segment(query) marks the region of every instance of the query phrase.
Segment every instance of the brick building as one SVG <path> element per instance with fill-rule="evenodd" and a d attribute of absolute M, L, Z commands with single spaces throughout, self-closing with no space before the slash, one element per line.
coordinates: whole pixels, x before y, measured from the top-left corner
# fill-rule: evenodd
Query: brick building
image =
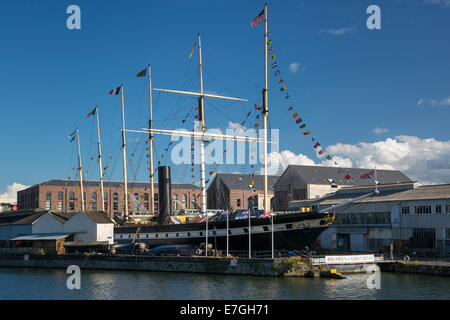
<path fill-rule="evenodd" d="M 40 208 L 57 212 L 76 212 L 81 210 L 80 182 L 76 181 L 56 180 L 52 180 L 38 184 L 17 192 L 17 198 L 19 210 L 34 209 Z M 184 209 L 195 209 L 196 204 L 199 200 L 200 188 L 193 185 L 180 183 L 172 183 L 172 210 L 177 211 Z M 116 214 L 122 214 L 125 210 L 125 201 L 123 182 L 104 181 L 105 205 L 105 210 L 111 218 Z M 148 211 L 150 206 L 150 188 L 149 183 L 136 182 L 128 183 L 128 192 L 135 197 L 130 200 L 128 205 L 130 213 L 138 211 L 143 212 Z M 90 211 L 94 211 L 101 210 L 101 194 L 99 181 L 83 181 L 85 205 L 85 210 Z M 158 184 L 155 183 L 154 188 L 155 210 L 158 210 Z"/>
<path fill-rule="evenodd" d="M 230 174 L 218 173 L 213 180 L 207 190 L 207 207 L 210 209 L 238 210 L 243 209 L 248 209 L 249 205 L 257 209 L 262 210 L 264 205 L 263 203 L 264 193 L 264 175 L 256 175 L 253 179 L 247 174 Z M 268 195 L 270 199 L 273 197 L 273 187 L 279 176 L 268 176 Z M 249 185 L 252 180 L 254 180 L 254 190 L 253 192 Z"/>

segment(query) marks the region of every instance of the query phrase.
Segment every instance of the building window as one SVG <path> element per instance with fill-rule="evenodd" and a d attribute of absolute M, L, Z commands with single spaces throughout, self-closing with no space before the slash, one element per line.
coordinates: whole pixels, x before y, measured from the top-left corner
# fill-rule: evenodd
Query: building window
<path fill-rule="evenodd" d="M 62 201 L 58 201 L 57 204 L 57 209 L 58 211 L 62 211 Z"/>
<path fill-rule="evenodd" d="M 108 200 L 108 196 L 107 192 L 104 192 L 104 200 L 107 201 Z"/>
<path fill-rule="evenodd" d="M 158 200 L 158 195 L 156 192 L 154 195 L 154 201 L 157 202 Z"/>
<path fill-rule="evenodd" d="M 114 201 L 118 201 L 118 194 L 116 193 L 113 194 L 113 199 Z"/>
<path fill-rule="evenodd" d="M 187 196 L 188 195 L 184 194 L 182 196 L 182 209 L 186 209 L 187 201 Z"/>
<path fill-rule="evenodd" d="M 63 192 L 58 192 L 58 200 L 61 201 L 63 200 Z"/>
<path fill-rule="evenodd" d="M 91 206 L 92 204 L 92 209 L 93 211 L 97 211 L 97 202 L 92 202 Z"/>
<path fill-rule="evenodd" d="M 410 213 L 409 208 L 409 206 L 402 206 L 402 214 L 409 214 Z"/>
<path fill-rule="evenodd" d="M 237 199 L 236 201 L 238 202 L 236 204 L 238 208 L 239 207 L 241 206 L 241 199 Z"/>
<path fill-rule="evenodd" d="M 113 210 L 118 210 L 118 202 L 114 202 L 113 205 Z"/>
<path fill-rule="evenodd" d="M 69 200 L 75 200 L 75 194 L 72 190 L 69 194 Z"/>
<path fill-rule="evenodd" d="M 51 192 L 47 192 L 46 195 L 46 200 L 51 200 Z"/>
<path fill-rule="evenodd" d="M 134 196 L 135 199 L 134 204 L 134 211 L 138 211 L 139 209 L 139 197 L 138 193 L 135 193 Z"/>
<path fill-rule="evenodd" d="M 442 209 L 441 205 L 436 205 L 436 213 L 442 213 Z"/>
<path fill-rule="evenodd" d="M 69 204 L 69 210 L 72 210 L 73 212 L 75 205 L 73 201 L 70 201 Z"/>
<path fill-rule="evenodd" d="M 91 196 L 91 198 L 94 202 L 95 200 L 96 202 L 97 198 L 96 192 L 93 192 Z"/>
<path fill-rule="evenodd" d="M 192 194 L 191 200 L 192 208 L 195 208 L 196 206 L 196 195 L 194 194 Z"/>
<path fill-rule="evenodd" d="M 446 213 L 450 213 L 450 205 L 446 205 Z"/>
<path fill-rule="evenodd" d="M 178 210 L 178 196 L 179 195 L 175 194 L 173 196 L 173 208 L 174 210 Z"/>
<path fill-rule="evenodd" d="M 415 206 L 414 208 L 415 214 L 430 214 L 431 212 L 431 206 Z"/>
<path fill-rule="evenodd" d="M 45 204 L 45 209 L 47 210 L 51 210 L 51 201 L 46 201 Z"/>
<path fill-rule="evenodd" d="M 149 194 L 148 193 L 144 193 L 143 198 L 145 201 L 148 201 L 149 197 Z"/>

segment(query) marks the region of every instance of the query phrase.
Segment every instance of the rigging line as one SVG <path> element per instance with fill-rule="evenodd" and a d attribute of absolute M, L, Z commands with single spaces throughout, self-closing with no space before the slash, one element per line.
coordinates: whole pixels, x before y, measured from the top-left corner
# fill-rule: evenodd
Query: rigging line
<path fill-rule="evenodd" d="M 224 89 L 226 94 L 232 96 L 221 82 L 217 79 L 210 73 L 209 72 L 205 66 L 203 65 L 202 64 L 202 68 L 205 72 L 207 74 L 214 80 Z"/>
<path fill-rule="evenodd" d="M 163 121 L 168 121 L 171 116 L 171 115 L 176 114 L 179 112 L 180 112 L 180 106 L 182 103 L 183 102 L 188 99 L 195 99 L 195 98 L 184 96 L 186 95 L 178 95 L 177 99 L 176 97 L 176 101 L 173 105 L 172 108 L 168 114 L 166 118 L 163 119 Z M 190 82 L 192 84 L 188 85 L 186 89 L 189 90 L 192 86 L 194 81 L 197 77 L 197 74 L 194 74 L 191 79 Z M 175 112 L 173 111 L 176 107 L 176 111 Z"/>
<path fill-rule="evenodd" d="M 133 181 L 136 181 L 136 178 L 141 166 L 143 161 L 142 161 L 143 159 L 142 158 L 144 154 L 145 148 L 139 148 L 141 149 L 140 152 L 140 156 L 138 158 L 138 163 L 135 174 L 134 173 Z M 141 139 L 143 140 L 142 137 Z M 143 137 L 145 137 L 144 135 Z M 142 141 L 141 142 L 142 144 Z M 145 142 L 144 143 L 145 145 Z"/>
<path fill-rule="evenodd" d="M 114 158 L 112 169 L 108 172 L 106 173 L 112 180 L 114 173 L 117 163 L 120 158 L 120 155 L 122 151 L 122 147 L 120 147 L 119 150 Z"/>
<path fill-rule="evenodd" d="M 231 122 L 236 123 L 235 121 L 217 108 L 211 101 L 207 100 L 208 104 L 212 106 L 217 112 L 221 114 L 226 118 L 231 121 Z M 239 103 L 239 101 L 235 101 L 233 102 L 228 103 L 230 104 L 223 105 L 225 106 L 229 106 L 233 104 Z"/>
<path fill-rule="evenodd" d="M 91 156 L 92 152 L 93 139 L 94 131 L 95 121 L 91 121 L 91 126 L 89 142 L 89 147 L 87 155 L 88 155 L 89 159 L 94 157 Z M 87 172 L 91 171 L 92 165 L 92 160 L 89 160 L 87 164 L 86 179 L 87 181 L 90 176 Z"/>
<path fill-rule="evenodd" d="M 113 135 L 113 129 L 117 128 L 116 124 L 118 119 L 117 115 L 119 110 L 118 106 L 120 102 L 119 99 L 115 99 L 115 106 L 113 107 L 114 111 L 113 121 L 111 123 L 109 127 L 109 138 L 107 141 L 106 150 L 109 151 L 111 150 L 111 145 L 113 141 L 112 137 Z"/>

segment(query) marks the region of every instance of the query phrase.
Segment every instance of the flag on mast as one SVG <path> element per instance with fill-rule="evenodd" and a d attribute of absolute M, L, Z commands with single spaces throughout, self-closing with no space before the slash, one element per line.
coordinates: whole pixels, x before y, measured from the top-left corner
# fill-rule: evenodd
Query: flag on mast
<path fill-rule="evenodd" d="M 75 136 L 77 129 L 78 128 L 76 128 L 73 133 L 71 133 L 68 137 L 70 140 L 70 142 L 73 142 L 76 136 Z"/>
<path fill-rule="evenodd" d="M 146 74 L 147 68 L 143 70 L 137 74 L 137 77 L 144 77 Z"/>
<path fill-rule="evenodd" d="M 263 9 L 258 15 L 258 16 L 254 18 L 251 22 L 251 24 L 250 24 L 252 28 L 256 26 L 259 23 L 263 21 L 264 21 L 265 16 L 264 13 L 265 10 Z"/>
<path fill-rule="evenodd" d="M 87 117 L 90 117 L 92 114 L 92 116 L 96 114 L 96 106 L 91 112 L 87 114 Z"/>
<path fill-rule="evenodd" d="M 194 52 L 196 45 L 196 44 L 195 42 L 191 52 L 189 56 L 189 58 L 190 60 Z"/>
<path fill-rule="evenodd" d="M 118 95 L 120 92 L 121 86 L 120 86 L 116 88 L 111 90 L 109 93 L 111 95 Z"/>

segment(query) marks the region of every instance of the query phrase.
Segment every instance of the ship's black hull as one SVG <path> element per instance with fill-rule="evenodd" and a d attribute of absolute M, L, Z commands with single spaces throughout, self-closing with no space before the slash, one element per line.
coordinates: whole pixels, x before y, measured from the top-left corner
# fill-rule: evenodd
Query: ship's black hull
<path fill-rule="evenodd" d="M 273 237 L 275 250 L 301 250 L 312 246 L 322 232 L 327 229 L 329 225 L 325 220 L 328 216 L 323 214 L 294 213 L 274 216 L 274 228 Z M 135 242 L 145 242 L 149 248 L 164 245 L 179 245 L 188 244 L 198 246 L 206 242 L 206 223 L 191 223 L 189 224 L 178 224 L 155 226 L 142 226 Z M 264 219 L 251 219 L 251 250 L 272 250 L 271 218 Z M 249 246 L 249 219 L 229 220 L 228 250 L 248 250 Z M 215 249 L 222 250 L 227 250 L 227 221 L 208 222 L 208 244 L 212 244 Z M 116 227 L 115 232 L 115 242 L 120 243 L 130 243 L 138 227 Z"/>

